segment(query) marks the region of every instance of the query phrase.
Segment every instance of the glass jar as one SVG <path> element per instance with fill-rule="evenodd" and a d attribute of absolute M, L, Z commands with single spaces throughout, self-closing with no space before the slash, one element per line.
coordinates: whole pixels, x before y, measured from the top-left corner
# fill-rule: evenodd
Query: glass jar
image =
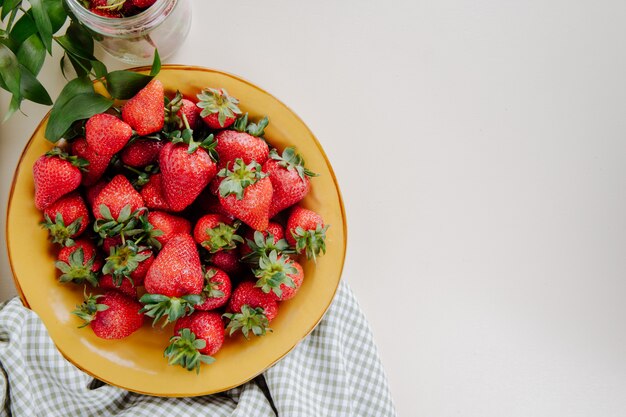
<path fill-rule="evenodd" d="M 126 63 L 137 65 L 151 64 L 154 53 L 154 48 L 158 48 L 160 57 L 164 59 L 171 55 L 185 39 L 188 34 L 191 24 L 191 7 L 190 0 L 159 0 L 142 12 L 133 16 L 121 18 L 109 18 L 98 15 L 85 8 L 79 0 L 65 0 L 70 12 L 93 33 L 94 39 L 112 56 Z"/>

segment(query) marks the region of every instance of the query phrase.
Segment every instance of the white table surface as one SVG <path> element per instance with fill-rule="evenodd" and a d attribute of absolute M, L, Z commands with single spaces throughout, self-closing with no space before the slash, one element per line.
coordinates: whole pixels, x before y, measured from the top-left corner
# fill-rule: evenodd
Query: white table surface
<path fill-rule="evenodd" d="M 194 22 L 189 39 L 168 62 L 210 66 L 238 74 L 262 86 L 292 107 L 315 132 L 334 166 L 345 200 L 349 223 L 349 247 L 344 276 L 355 291 L 373 329 L 401 416 L 603 416 L 626 416 L 626 171 L 626 4 L 622 1 L 578 2 L 550 0 L 510 1 L 369 0 L 297 2 L 283 0 L 222 2 L 194 0 Z M 1 208 L 4 212 L 11 176 L 21 149 L 46 109 L 37 105 L 25 105 L 29 117 L 17 115 L 0 127 Z M 42 73 L 55 97 L 62 85 L 57 52 Z M 2 239 L 0 299 L 14 294 Z M 8 94 L 1 92 L 2 113 L 8 105 Z"/>

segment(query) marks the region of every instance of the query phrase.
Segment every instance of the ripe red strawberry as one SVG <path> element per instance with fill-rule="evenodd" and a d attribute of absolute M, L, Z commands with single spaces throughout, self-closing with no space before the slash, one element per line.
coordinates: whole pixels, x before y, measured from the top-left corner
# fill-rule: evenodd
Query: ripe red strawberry
<path fill-rule="evenodd" d="M 62 197 L 49 206 L 44 211 L 44 220 L 41 224 L 48 232 L 53 243 L 58 243 L 64 246 L 70 246 L 74 243 L 72 239 L 82 234 L 86 229 L 89 223 L 89 212 L 84 201 L 78 192 L 73 192 Z"/>
<path fill-rule="evenodd" d="M 124 175 L 119 174 L 112 179 L 101 191 L 96 198 L 92 209 L 96 219 L 105 219 L 105 215 L 101 211 L 102 204 L 107 207 L 113 219 L 117 219 L 125 206 L 130 206 L 131 213 L 144 206 L 144 202 L 140 194 L 136 191 L 128 180 Z"/>
<path fill-rule="evenodd" d="M 140 328 L 143 323 L 143 315 L 139 312 L 142 306 L 135 300 L 117 291 L 107 291 L 102 295 L 85 295 L 85 302 L 76 310 L 72 312 L 85 322 L 80 328 L 89 324 L 96 335 L 97 336 L 104 339 L 121 339 L 128 336 Z"/>
<path fill-rule="evenodd" d="M 203 302 L 194 307 L 197 310 L 212 310 L 224 306 L 229 300 L 231 293 L 231 282 L 229 276 L 223 271 L 214 267 L 208 267 L 204 275 L 205 279 L 205 285 L 202 292 Z"/>
<path fill-rule="evenodd" d="M 234 123 L 237 115 L 242 114 L 238 106 L 239 101 L 236 98 L 229 96 L 225 89 L 221 89 L 205 88 L 202 92 L 197 95 L 198 101 L 197 106 L 201 111 L 200 115 L 206 124 L 213 129 L 220 129 L 228 127 Z"/>
<path fill-rule="evenodd" d="M 121 155 L 121 159 L 123 163 L 129 166 L 137 168 L 141 168 L 151 164 L 157 161 L 160 151 L 166 143 L 158 140 L 145 139 L 141 138 L 133 142 L 122 150 Z"/>
<path fill-rule="evenodd" d="M 169 142 L 162 150 L 159 157 L 159 163 L 162 175 L 162 182 L 163 194 L 172 211 L 181 211 L 191 204 L 216 174 L 216 166 L 207 152 L 202 148 L 198 148 L 189 154 L 187 145 L 181 144 L 176 144 Z"/>
<path fill-rule="evenodd" d="M 235 248 L 235 250 L 225 250 L 214 253 L 211 257 L 210 262 L 217 267 L 225 271 L 229 274 L 238 274 L 241 270 L 241 266 L 239 262 L 239 257 L 238 252 Z"/>
<path fill-rule="evenodd" d="M 277 251 L 272 251 L 269 256 L 262 256 L 259 261 L 259 268 L 254 271 L 257 278 L 256 286 L 259 287 L 278 301 L 283 301 L 293 298 L 300 287 L 304 277 L 303 270 L 300 264 L 292 260 L 287 255 L 277 255 Z"/>
<path fill-rule="evenodd" d="M 153 210 L 170 210 L 169 205 L 165 199 L 162 188 L 162 181 L 161 174 L 154 174 L 149 179 L 147 183 L 142 188 L 140 193 L 144 201 L 147 208 Z"/>
<path fill-rule="evenodd" d="M 123 279 L 118 287 L 117 284 L 112 275 L 108 274 L 102 276 L 98 281 L 98 285 L 101 289 L 106 290 L 116 290 L 134 299 L 138 298 L 137 297 L 137 289 L 129 279 Z"/>
<path fill-rule="evenodd" d="M 103 252 L 108 256 L 110 253 L 111 249 L 117 246 L 121 246 L 122 244 L 122 240 L 120 235 L 119 235 L 111 237 L 107 237 L 103 239 L 102 248 Z"/>
<path fill-rule="evenodd" d="M 172 237 L 163 247 L 149 269 L 144 281 L 144 285 L 147 292 L 140 300 L 144 305 L 143 311 L 149 316 L 154 318 L 154 324 L 163 317 L 165 317 L 164 326 L 167 322 L 172 322 L 185 315 L 188 310 L 193 311 L 193 306 L 200 303 L 202 299 L 200 295 L 204 286 L 204 278 L 197 249 L 192 237 L 187 234 L 177 234 Z"/>
<path fill-rule="evenodd" d="M 262 165 L 269 158 L 269 149 L 267 143 L 260 138 L 251 135 L 247 133 L 231 130 L 225 130 L 220 132 L 216 136 L 217 143 L 216 150 L 219 156 L 219 164 L 218 168 L 221 169 L 227 166 L 232 167 L 234 161 L 238 158 L 243 159 L 245 164 L 249 164 L 254 161 Z"/>
<path fill-rule="evenodd" d="M 271 331 L 269 324 L 276 316 L 278 312 L 278 305 L 275 299 L 271 295 L 264 292 L 252 282 L 248 281 L 243 281 L 233 292 L 229 304 L 228 309 L 231 313 L 223 314 L 229 321 L 227 329 L 231 335 L 240 329 L 245 337 L 248 337 L 250 331 L 257 336 L 264 335 L 267 331 Z"/>
<path fill-rule="evenodd" d="M 181 102 L 181 107 L 177 114 L 177 116 L 182 120 L 178 127 L 182 129 L 184 125 L 182 121 L 184 115 L 186 118 L 191 129 L 195 129 L 199 127 L 199 124 L 201 119 L 200 115 L 201 109 L 197 107 L 193 101 L 183 98 Z"/>
<path fill-rule="evenodd" d="M 287 222 L 286 233 L 286 239 L 291 245 L 295 245 L 297 253 L 305 252 L 308 259 L 312 259 L 315 261 L 318 254 L 326 252 L 326 232 L 329 226 L 325 226 L 322 217 L 313 211 L 297 206 L 292 210 Z"/>
<path fill-rule="evenodd" d="M 186 219 L 163 212 L 157 211 L 152 211 L 147 215 L 148 222 L 155 228 L 153 229 L 162 231 L 162 235 L 154 237 L 164 246 L 175 234 L 191 234 L 191 223 Z"/>
<path fill-rule="evenodd" d="M 234 225 L 226 218 L 218 214 L 207 214 L 200 218 L 197 222 L 194 229 L 194 238 L 197 243 L 212 253 L 227 249 L 235 249 L 237 242 L 243 243 L 243 239 L 236 233 L 238 224 Z"/>
<path fill-rule="evenodd" d="M 81 182 L 82 177 L 81 172 L 76 165 L 85 165 L 84 161 L 70 157 L 63 153 L 57 148 L 39 157 L 33 166 L 33 172 L 35 191 L 35 205 L 37 209 L 43 210 L 64 195 L 73 191 L 79 187 Z"/>
<path fill-rule="evenodd" d="M 201 211 L 204 212 L 220 214 L 221 215 L 228 220 L 229 224 L 235 221 L 235 217 L 226 211 L 221 205 L 217 196 L 217 192 L 214 194 L 210 192 L 208 186 L 199 196 L 196 201 Z M 215 177 L 221 180 L 223 178 Z M 211 184 L 214 182 L 212 180 Z"/>
<path fill-rule="evenodd" d="M 102 176 L 108 167 L 109 163 L 111 159 L 111 155 L 100 155 L 92 149 L 84 138 L 79 138 L 72 143 L 72 154 L 78 157 L 86 160 L 89 164 L 86 169 L 82 174 L 82 184 L 86 186 L 90 186 L 96 183 Z"/>
<path fill-rule="evenodd" d="M 153 79 L 141 90 L 122 107 L 122 118 L 127 123 L 136 131 L 138 135 L 143 136 L 160 131 L 164 125 L 164 88 L 162 83 L 158 79 Z"/>
<path fill-rule="evenodd" d="M 69 246 L 62 248 L 59 252 L 55 266 L 63 273 L 59 278 L 59 282 L 72 282 L 81 284 L 87 282 L 94 286 L 98 286 L 97 274 L 102 266 L 102 262 L 97 253 L 95 245 L 88 239 L 77 239 L 73 246 Z"/>
<path fill-rule="evenodd" d="M 219 351 L 224 341 L 224 324 L 219 314 L 211 312 L 195 312 L 188 317 L 184 317 L 178 320 L 174 329 L 174 335 L 170 340 L 170 345 L 165 349 L 164 356 L 168 358 L 169 365 L 179 365 L 190 371 L 194 370 L 199 373 L 201 363 L 211 364 L 215 359 L 209 355 L 213 355 Z"/>
<path fill-rule="evenodd" d="M 150 6 L 156 2 L 156 0 L 130 0 L 131 3 L 135 6 L 139 8 L 144 9 Z"/>
<path fill-rule="evenodd" d="M 253 271 L 257 279 L 256 286 L 260 288 L 266 293 L 270 293 L 278 300 L 288 299 L 294 296 L 297 289 L 296 284 L 297 279 L 301 284 L 302 278 L 302 269 L 298 270 L 295 262 L 286 255 L 279 254 L 274 250 L 267 256 L 261 256 L 258 263 L 258 268 Z M 285 289 L 291 290 L 284 294 Z"/>
<path fill-rule="evenodd" d="M 124 17 L 132 16 L 137 14 L 141 12 L 142 10 L 134 5 L 132 1 L 126 0 L 123 4 L 120 11 L 121 15 Z"/>
<path fill-rule="evenodd" d="M 127 123 L 112 115 L 104 113 L 92 116 L 85 125 L 86 141 L 93 151 L 100 155 L 112 155 L 120 151 L 126 144 L 132 136 L 132 128 Z"/>
<path fill-rule="evenodd" d="M 111 274 L 116 285 L 120 286 L 123 280 L 130 278 L 135 285 L 141 285 L 146 274 L 154 259 L 152 251 L 145 247 L 139 246 L 134 242 L 129 240 L 117 246 L 112 247 L 107 254 L 106 261 L 102 270 L 103 274 Z"/>
<path fill-rule="evenodd" d="M 272 234 L 271 245 L 274 245 L 284 238 L 284 228 L 280 224 L 273 222 L 269 222 L 268 227 L 265 231 L 259 233 L 262 238 L 259 243 L 255 242 L 255 235 L 258 233 L 253 229 L 248 229 L 244 235 L 245 244 L 241 246 L 241 256 L 247 256 L 255 250 L 259 249 L 259 246 L 265 246 L 265 240 Z M 266 253 L 269 254 L 270 250 Z"/>
<path fill-rule="evenodd" d="M 226 168 L 220 171 L 219 176 L 224 178 L 219 189 L 219 197 L 221 205 L 231 214 L 256 230 L 263 231 L 267 229 L 269 221 L 269 207 L 272 196 L 272 186 L 271 182 L 262 171 L 259 163 L 253 162 L 247 165 L 240 159 L 236 159 L 232 171 Z"/>
<path fill-rule="evenodd" d="M 263 171 L 268 174 L 273 186 L 273 195 L 270 207 L 269 217 L 272 218 L 281 211 L 297 203 L 303 199 L 309 191 L 310 187 L 309 177 L 317 175 L 304 167 L 304 160 L 300 155 L 296 153 L 294 148 L 289 147 L 284 150 L 281 157 L 274 148 L 270 153 L 270 158 L 263 165 Z"/>
<path fill-rule="evenodd" d="M 106 180 L 102 179 L 93 185 L 86 188 L 85 194 L 87 203 L 90 208 L 92 208 L 94 204 L 96 198 L 102 189 L 104 189 L 108 183 Z"/>

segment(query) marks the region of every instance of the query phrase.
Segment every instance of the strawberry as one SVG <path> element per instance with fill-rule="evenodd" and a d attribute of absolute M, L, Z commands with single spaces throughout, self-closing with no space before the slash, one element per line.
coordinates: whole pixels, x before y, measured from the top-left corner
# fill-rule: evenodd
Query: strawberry
<path fill-rule="evenodd" d="M 132 1 L 126 0 L 124 2 L 120 11 L 123 17 L 126 17 L 135 15 L 141 12 L 142 10 L 134 5 Z"/>
<path fill-rule="evenodd" d="M 123 163 L 129 166 L 137 168 L 141 168 L 151 164 L 157 161 L 160 151 L 165 144 L 163 141 L 147 139 L 142 138 L 135 141 L 130 144 L 123 149 L 120 156 Z"/>
<path fill-rule="evenodd" d="M 155 0 L 130 0 L 130 4 L 131 2 L 134 6 L 139 8 L 144 9 L 151 6 L 152 5 L 157 1 Z"/>
<path fill-rule="evenodd" d="M 161 151 L 159 158 L 159 163 L 162 174 L 162 182 L 163 194 L 172 211 L 181 211 L 192 203 L 215 175 L 217 170 L 215 164 L 207 152 L 202 148 L 198 148 L 189 153 L 188 147 L 182 144 L 176 144 L 169 142 Z"/>
<path fill-rule="evenodd" d="M 237 250 L 224 250 L 213 254 L 210 259 L 210 262 L 217 267 L 225 271 L 229 274 L 236 274 L 240 272 L 241 268 L 239 261 L 239 256 Z"/>
<path fill-rule="evenodd" d="M 269 256 L 262 256 L 259 260 L 259 268 L 254 271 L 257 281 L 256 286 L 261 288 L 263 292 L 268 293 L 278 301 L 287 300 L 294 297 L 297 291 L 301 285 L 304 277 L 302 267 L 296 262 L 292 260 L 286 255 L 280 255 L 275 251 L 271 251 Z"/>
<path fill-rule="evenodd" d="M 229 166 L 238 158 L 242 158 L 245 164 L 249 164 L 254 161 L 262 165 L 269 158 L 269 148 L 266 142 L 259 138 L 244 132 L 240 132 L 232 130 L 226 130 L 219 132 L 216 136 L 217 146 L 215 148 L 219 156 L 219 169 Z"/>
<path fill-rule="evenodd" d="M 128 124 L 116 117 L 110 114 L 103 113 L 92 116 L 87 122 L 85 126 L 85 137 L 87 143 L 93 151 L 100 155 L 112 155 L 120 151 L 126 144 L 132 136 L 132 128 Z"/>
<path fill-rule="evenodd" d="M 84 321 L 83 327 L 89 324 L 96 335 L 97 336 L 104 339 L 121 339 L 126 337 L 133 333 L 141 327 L 143 323 L 143 314 L 140 313 L 141 305 L 135 300 L 117 291 L 107 291 L 102 295 L 85 295 L 85 302 L 72 312 Z"/>
<path fill-rule="evenodd" d="M 227 168 L 222 169 L 218 175 L 224 178 L 219 188 L 219 196 L 220 202 L 224 209 L 256 230 L 262 231 L 267 229 L 269 222 L 269 208 L 273 191 L 271 182 L 261 170 L 261 166 L 254 161 L 247 165 L 240 159 L 236 159 L 232 171 Z"/>
<path fill-rule="evenodd" d="M 42 211 L 64 195 L 69 193 L 78 188 L 81 182 L 82 178 L 81 172 L 77 166 L 86 166 L 87 162 L 75 157 L 71 157 L 63 153 L 59 148 L 55 148 L 37 159 L 33 167 L 33 172 L 35 192 L 35 207 Z"/>
<path fill-rule="evenodd" d="M 53 243 L 58 243 L 64 246 L 70 246 L 74 244 L 72 239 L 82 234 L 86 229 L 89 223 L 89 212 L 82 197 L 77 192 L 73 192 L 62 197 L 49 206 L 44 211 L 44 220 L 41 224 L 48 232 Z"/>
<path fill-rule="evenodd" d="M 175 216 L 168 213 L 157 211 L 153 211 L 148 213 L 147 220 L 156 230 L 162 231 L 161 235 L 155 237 L 163 246 L 176 234 L 191 234 L 191 225 L 189 221 L 181 217 Z"/>
<path fill-rule="evenodd" d="M 275 245 L 284 238 L 284 229 L 280 224 L 273 222 L 269 222 L 266 230 L 262 232 L 256 231 L 253 229 L 248 229 L 244 235 L 245 244 L 241 246 L 241 253 L 244 258 L 253 252 L 255 252 L 262 248 L 266 248 L 266 239 L 269 245 L 280 252 L 288 249 L 288 243 L 284 249 L 278 249 Z M 260 251 L 269 255 L 269 251 L 265 252 Z M 258 243 L 256 237 L 258 236 Z"/>
<path fill-rule="evenodd" d="M 116 235 L 116 236 L 104 238 L 102 244 L 102 249 L 104 253 L 108 255 L 114 247 L 123 245 L 122 244 L 122 238 L 120 235 Z"/>
<path fill-rule="evenodd" d="M 96 198 L 102 189 L 104 189 L 108 183 L 103 178 L 93 185 L 86 188 L 85 194 L 87 203 L 89 207 L 93 207 Z"/>
<path fill-rule="evenodd" d="M 313 211 L 297 206 L 292 210 L 287 222 L 286 240 L 292 245 L 295 245 L 297 253 L 305 252 L 308 259 L 312 259 L 315 261 L 318 254 L 326 252 L 326 232 L 329 226 L 324 225 L 322 217 Z"/>
<path fill-rule="evenodd" d="M 102 266 L 102 262 L 97 255 L 96 246 L 88 239 L 80 239 L 75 241 L 74 245 L 65 247 L 60 250 L 55 265 L 63 274 L 59 277 L 59 282 L 72 282 L 80 284 L 87 282 L 94 286 L 98 286 L 97 274 Z"/>
<path fill-rule="evenodd" d="M 123 174 L 117 175 L 103 188 L 95 199 L 92 209 L 96 219 L 106 219 L 110 217 L 117 219 L 125 207 L 129 205 L 131 214 L 144 206 L 144 202 L 140 194 L 136 191 L 128 180 Z M 101 206 L 105 206 L 105 209 L 108 209 L 110 216 L 103 212 Z"/>
<path fill-rule="evenodd" d="M 154 174 L 148 178 L 148 182 L 142 188 L 140 193 L 144 201 L 147 208 L 153 210 L 169 210 L 169 206 L 164 197 L 162 187 L 162 181 L 161 174 Z"/>
<path fill-rule="evenodd" d="M 237 241 L 243 243 L 243 239 L 235 233 L 239 224 L 233 225 L 225 218 L 218 214 L 207 214 L 200 218 L 197 222 L 194 229 L 194 238 L 196 242 L 212 253 L 218 252 L 225 249 L 235 249 Z"/>
<path fill-rule="evenodd" d="M 101 289 L 106 290 L 116 290 L 134 299 L 138 298 L 137 297 L 137 289 L 130 280 L 126 279 L 121 281 L 120 285 L 116 285 L 116 283 L 112 275 L 107 274 L 102 276 L 98 281 L 98 285 Z"/>
<path fill-rule="evenodd" d="M 282 156 L 274 149 L 270 152 L 270 158 L 263 165 L 263 171 L 267 173 L 273 186 L 273 192 L 272 201 L 270 206 L 269 217 L 272 218 L 281 211 L 297 203 L 303 199 L 309 191 L 310 187 L 309 177 L 317 175 L 305 168 L 303 158 L 295 152 L 295 148 L 289 147 L 283 151 Z"/>
<path fill-rule="evenodd" d="M 229 313 L 222 315 L 229 320 L 227 328 L 230 336 L 240 329 L 247 339 L 250 331 L 257 336 L 265 335 L 267 331 L 271 331 L 269 324 L 276 316 L 278 312 L 278 305 L 275 299 L 271 295 L 264 292 L 251 281 L 243 281 L 233 292 L 228 307 Z"/>
<path fill-rule="evenodd" d="M 152 263 L 154 258 L 152 252 L 148 248 L 138 245 L 132 241 L 122 241 L 121 245 L 110 248 L 110 251 L 106 259 L 102 272 L 113 276 L 114 282 L 117 286 L 121 285 L 124 278 L 128 278 L 132 281 L 134 285 L 140 285 L 149 267 Z M 138 281 L 134 280 L 138 277 Z"/>
<path fill-rule="evenodd" d="M 122 107 L 122 119 L 132 127 L 136 131 L 138 135 L 143 136 L 160 131 L 164 125 L 164 88 L 162 83 L 158 79 L 153 79 L 141 90 Z"/>
<path fill-rule="evenodd" d="M 262 289 L 266 293 L 273 293 L 278 300 L 282 300 L 283 290 L 286 288 L 296 289 L 296 285 L 293 278 L 298 272 L 292 260 L 287 256 L 283 255 L 279 255 L 277 251 L 273 250 L 268 256 L 261 256 L 258 263 L 259 268 L 254 270 L 254 273 L 257 278 L 256 286 Z"/>
<path fill-rule="evenodd" d="M 187 234 L 176 234 L 165 244 L 152 264 L 144 280 L 144 285 L 147 292 L 140 300 L 144 305 L 143 311 L 149 316 L 154 318 L 153 324 L 165 316 L 164 325 L 177 319 L 192 311 L 194 306 L 202 301 L 201 295 L 204 285 L 204 278 L 197 249 L 192 237 Z"/>
<path fill-rule="evenodd" d="M 184 128 L 183 119 L 183 114 L 185 118 L 186 118 L 191 129 L 195 129 L 199 127 L 199 124 L 201 119 L 200 115 L 201 109 L 197 107 L 193 101 L 183 98 L 181 102 L 181 106 L 179 111 L 178 111 L 177 115 L 181 120 L 178 128 Z"/>
<path fill-rule="evenodd" d="M 170 340 L 170 345 L 164 350 L 164 356 L 168 358 L 168 365 L 179 365 L 190 371 L 194 370 L 199 373 L 201 363 L 210 364 L 216 360 L 209 355 L 213 355 L 219 351 L 224 341 L 224 324 L 219 314 L 215 313 L 202 311 L 203 312 L 195 312 L 190 316 L 179 319 L 176 324 L 174 330 L 174 335 Z"/>
<path fill-rule="evenodd" d="M 206 212 L 219 214 L 226 219 L 231 224 L 236 218 L 226 211 L 221 205 L 217 196 L 217 190 L 215 194 L 210 192 L 208 186 L 199 196 L 196 200 L 197 203 L 202 212 Z M 216 176 L 216 180 L 218 178 L 221 180 L 224 179 Z M 209 188 L 214 181 L 215 179 L 209 184 Z"/>
<path fill-rule="evenodd" d="M 86 186 L 90 186 L 96 183 L 102 176 L 108 167 L 111 159 L 111 155 L 100 155 L 92 149 L 84 138 L 79 138 L 72 143 L 72 154 L 89 162 L 89 164 L 86 169 L 82 174 L 82 184 Z"/>
<path fill-rule="evenodd" d="M 205 279 L 205 285 L 202 292 L 203 302 L 194 307 L 197 310 L 212 310 L 221 307 L 227 303 L 231 294 L 231 282 L 229 276 L 223 271 L 214 267 L 208 267 L 204 275 Z"/>
<path fill-rule="evenodd" d="M 206 125 L 213 129 L 220 129 L 228 127 L 234 123 L 237 115 L 242 114 L 238 106 L 239 101 L 236 98 L 229 96 L 225 89 L 204 88 L 197 96 L 199 101 L 196 105 L 201 111 L 200 115 L 203 119 Z"/>

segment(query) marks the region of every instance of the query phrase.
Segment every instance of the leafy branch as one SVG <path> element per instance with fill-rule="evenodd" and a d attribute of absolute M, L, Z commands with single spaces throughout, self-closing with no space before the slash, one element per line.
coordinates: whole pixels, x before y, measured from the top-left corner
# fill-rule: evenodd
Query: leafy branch
<path fill-rule="evenodd" d="M 12 97 L 4 121 L 21 108 L 22 101 L 26 100 L 49 106 L 53 103 L 46 89 L 37 78 L 46 58 L 46 53 L 51 56 L 53 41 L 63 49 L 64 54 L 60 61 L 60 68 L 65 78 L 70 80 L 54 103 L 46 130 L 46 138 L 54 143 L 63 137 L 70 138 L 82 132 L 80 121 L 107 110 L 113 105 L 113 99 L 128 99 L 146 85 L 160 70 L 160 59 L 156 50 L 151 75 L 145 75 L 127 71 L 108 71 L 105 65 L 94 56 L 94 42 L 91 32 L 76 19 L 66 7 L 63 0 L 0 0 L 0 22 L 5 27 L 0 27 L 0 87 L 10 93 Z M 94 80 L 99 80 L 108 92 L 108 97 L 95 93 Z M 70 22 L 64 34 L 57 34 L 69 18 Z"/>

